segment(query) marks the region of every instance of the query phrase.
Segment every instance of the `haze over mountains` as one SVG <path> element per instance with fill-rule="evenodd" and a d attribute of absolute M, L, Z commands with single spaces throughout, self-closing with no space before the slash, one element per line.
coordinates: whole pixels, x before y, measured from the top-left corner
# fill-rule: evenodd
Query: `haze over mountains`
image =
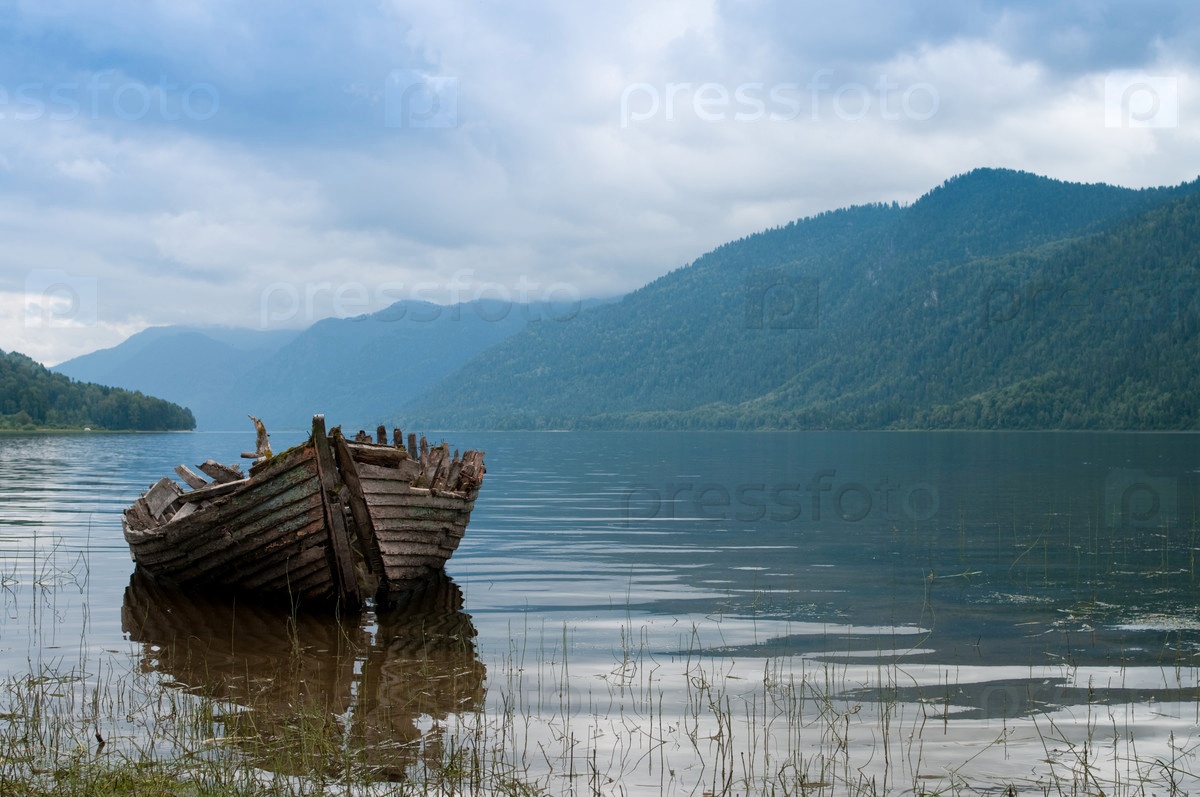
<path fill-rule="evenodd" d="M 313 413 L 325 412 L 333 422 L 369 426 L 392 422 L 401 406 L 482 351 L 520 330 L 527 323 L 552 323 L 575 314 L 581 307 L 542 307 L 484 299 L 448 307 L 413 301 L 399 302 L 377 313 L 349 318 L 326 318 L 303 330 L 164 327 L 143 330 L 115 348 L 94 352 L 60 364 L 54 370 L 80 380 L 124 386 L 189 406 L 200 430 L 247 429 L 247 413 L 263 418 L 272 429 L 307 429 Z"/>
<path fill-rule="evenodd" d="M 56 369 L 69 375 L 150 392 L 191 407 L 201 428 L 243 428 L 248 411 L 278 428 L 299 428 L 318 410 L 351 426 L 383 423 L 430 428 L 1200 428 L 1200 370 L 1195 365 L 1200 321 L 1200 183 L 1146 190 L 1065 183 L 1022 172 L 982 169 L 949 180 L 909 206 L 871 205 L 832 211 L 728 243 L 623 298 L 556 321 L 526 322 L 522 313 L 461 312 L 422 324 L 387 317 L 419 308 L 399 306 L 361 320 L 327 319 L 300 333 L 150 329 L 113 349 L 65 362 Z"/>

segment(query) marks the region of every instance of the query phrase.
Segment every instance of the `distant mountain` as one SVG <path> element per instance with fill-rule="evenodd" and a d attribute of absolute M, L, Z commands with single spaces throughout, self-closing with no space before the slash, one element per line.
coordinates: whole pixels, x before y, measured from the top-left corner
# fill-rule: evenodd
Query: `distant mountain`
<path fill-rule="evenodd" d="M 188 406 L 196 416 L 198 427 L 203 430 L 241 428 L 247 424 L 246 410 L 232 411 L 232 378 L 255 368 L 300 334 L 299 330 L 261 330 L 208 327 L 169 326 L 145 329 L 115 347 L 86 354 L 55 366 L 53 370 L 73 378 L 152 394 Z"/>
<path fill-rule="evenodd" d="M 149 431 L 185 430 L 194 428 L 195 421 L 191 412 L 175 404 L 139 393 L 90 383 L 74 381 L 65 375 L 53 373 L 24 354 L 0 352 L 0 429 L 79 429 Z"/>
<path fill-rule="evenodd" d="M 1200 183 L 1146 190 L 1067 183 L 1022 172 L 982 169 L 951 179 L 909 206 L 869 205 L 824 213 L 726 244 L 611 305 L 590 309 L 567 323 L 532 326 L 477 358 L 405 407 L 407 416 L 428 427 L 531 428 L 1084 428 L 1200 429 L 1200 370 L 1196 363 L 1200 268 Z"/>
<path fill-rule="evenodd" d="M 194 327 L 165 327 L 145 330 L 113 348 L 88 354 L 60 364 L 54 369 L 69 376 L 153 393 L 190 406 L 201 430 L 248 428 L 247 413 L 263 418 L 269 429 L 304 429 L 314 413 L 325 412 L 332 422 L 372 429 L 377 423 L 404 423 L 399 407 L 488 348 L 510 337 L 528 324 L 552 323 L 569 313 L 560 308 L 545 308 L 483 299 L 450 307 L 415 301 L 400 302 L 374 314 L 321 320 L 307 329 L 283 331 Z"/>

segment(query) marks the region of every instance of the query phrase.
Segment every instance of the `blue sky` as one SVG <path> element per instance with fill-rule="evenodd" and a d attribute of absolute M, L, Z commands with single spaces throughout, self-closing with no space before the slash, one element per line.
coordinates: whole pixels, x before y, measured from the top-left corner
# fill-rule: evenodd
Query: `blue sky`
<path fill-rule="evenodd" d="M 911 201 L 952 175 L 982 166 L 1019 168 L 1062 179 L 1139 186 L 1180 183 L 1200 175 L 1196 71 L 1200 13 L 1189 3 L 857 2 L 466 3 L 447 0 L 409 3 L 55 2 L 6 3 L 0 11 L 0 346 L 51 364 L 122 340 L 147 326 L 176 323 L 275 328 L 375 310 L 396 299 L 605 297 L 630 291 L 729 240 L 823 210 L 873 201 Z"/>

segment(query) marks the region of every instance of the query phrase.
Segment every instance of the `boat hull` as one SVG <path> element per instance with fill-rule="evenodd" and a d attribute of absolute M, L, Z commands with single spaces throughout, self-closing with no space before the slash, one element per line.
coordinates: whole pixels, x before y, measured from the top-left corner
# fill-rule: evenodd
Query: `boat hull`
<path fill-rule="evenodd" d="M 187 588 L 240 592 L 304 602 L 333 601 L 355 609 L 370 594 L 381 604 L 442 572 L 465 533 L 483 475 L 482 451 L 451 458 L 445 445 L 431 450 L 423 445 L 415 459 L 400 445 L 346 441 L 337 428 L 326 437 L 323 418 L 317 416 L 309 442 L 255 465 L 248 478 L 186 490 L 162 480 L 124 513 L 124 535 L 136 563 L 153 576 Z"/>

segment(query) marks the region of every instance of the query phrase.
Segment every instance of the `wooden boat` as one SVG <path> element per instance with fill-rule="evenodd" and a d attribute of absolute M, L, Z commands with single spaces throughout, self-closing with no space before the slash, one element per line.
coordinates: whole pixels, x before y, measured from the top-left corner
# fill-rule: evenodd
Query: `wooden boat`
<path fill-rule="evenodd" d="M 187 488 L 170 478 L 160 479 L 123 513 L 123 530 L 134 561 L 150 575 L 187 588 L 245 593 L 300 602 L 331 602 L 353 611 L 373 593 L 377 604 L 386 607 L 396 595 L 440 573 L 464 535 L 485 471 L 482 451 L 451 455 L 447 443 L 433 447 L 410 433 L 407 447 L 398 428 L 389 446 L 384 427 L 379 427 L 374 441 L 362 431 L 350 442 L 337 427 L 326 434 L 324 416 L 316 415 L 309 441 L 274 456 L 258 419 L 259 443 L 249 475 L 211 460 L 199 466 L 210 482 L 182 464 L 175 469 Z"/>

